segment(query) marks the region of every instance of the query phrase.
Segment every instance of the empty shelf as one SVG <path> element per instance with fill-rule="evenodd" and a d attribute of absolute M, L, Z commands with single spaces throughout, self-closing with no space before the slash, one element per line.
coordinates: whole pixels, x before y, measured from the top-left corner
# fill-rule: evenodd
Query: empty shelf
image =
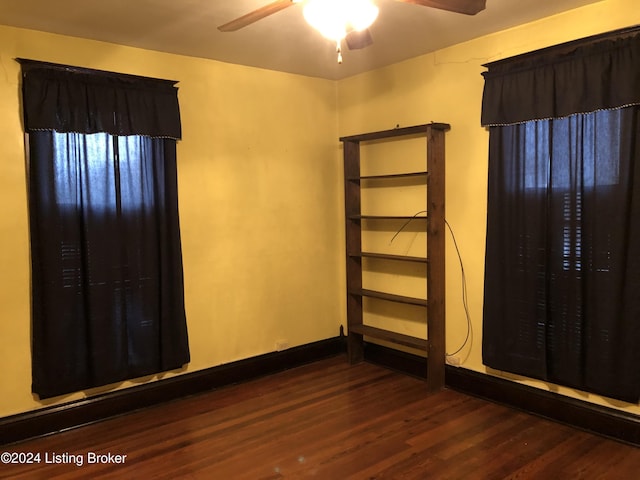
<path fill-rule="evenodd" d="M 427 351 L 428 343 L 426 339 L 411 336 L 391 331 L 360 324 L 358 325 L 353 325 L 349 326 L 350 332 L 360 334 L 374 338 L 417 349 Z"/>
<path fill-rule="evenodd" d="M 427 300 L 414 297 L 403 296 L 389 293 L 366 289 L 359 289 L 355 290 L 351 290 L 349 294 L 370 297 L 398 303 L 408 304 L 422 306 L 427 306 Z"/>
<path fill-rule="evenodd" d="M 364 257 L 382 259 L 404 261 L 424 263 L 428 263 L 428 259 L 425 257 L 408 256 L 368 252 L 362 252 L 360 253 L 350 253 L 349 256 L 356 257 Z"/>

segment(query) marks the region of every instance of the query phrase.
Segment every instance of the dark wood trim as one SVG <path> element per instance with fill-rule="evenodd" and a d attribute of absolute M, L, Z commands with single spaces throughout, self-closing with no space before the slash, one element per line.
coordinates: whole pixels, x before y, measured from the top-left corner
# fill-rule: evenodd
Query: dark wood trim
<path fill-rule="evenodd" d="M 340 137 L 339 140 L 342 142 L 352 142 L 371 141 L 392 138 L 400 136 L 425 134 L 430 129 L 439 130 L 444 132 L 450 130 L 450 125 L 445 123 L 432 123 L 426 124 L 405 127 L 399 127 L 387 130 L 372 132 Z"/>
<path fill-rule="evenodd" d="M 158 404 L 271 374 L 345 352 L 345 338 L 341 336 L 278 352 L 271 353 L 232 363 L 86 399 L 7 417 L 0 419 L 0 446 L 69 429 Z M 446 386 L 451 389 L 499 403 L 578 428 L 636 446 L 640 446 L 640 416 L 625 413 L 615 409 L 596 405 L 462 368 L 446 366 Z M 426 358 L 371 343 L 364 343 L 364 360 L 419 378 L 426 378 Z"/>
<path fill-rule="evenodd" d="M 426 380 L 427 371 L 426 366 L 427 362 L 427 358 L 369 342 L 365 342 L 364 349 L 364 360 L 408 375 Z"/>
<path fill-rule="evenodd" d="M 426 351 L 428 359 L 426 363 L 428 391 L 433 392 L 443 388 L 445 381 L 445 208 L 445 133 L 451 126 L 444 123 L 432 123 L 339 137 L 343 147 L 345 188 L 347 312 L 349 356 L 351 364 L 363 360 L 363 342 L 365 336 Z M 369 255 L 362 250 L 362 226 L 368 222 L 407 220 L 399 229 L 403 230 L 410 220 L 426 220 L 426 258 L 425 298 L 410 297 L 362 288 L 362 258 Z M 384 216 L 363 214 L 361 210 L 360 184 L 363 178 L 391 179 L 404 178 L 418 178 L 426 175 L 426 187 L 425 210 L 411 216 Z M 360 142 L 382 141 L 404 136 L 425 136 L 425 172 L 409 172 L 378 176 L 362 176 L 360 169 Z M 412 337 L 383 329 L 363 325 L 362 297 L 371 297 L 383 300 L 426 307 L 425 312 L 427 331 L 426 340 Z M 398 260 L 397 256 L 376 255 L 379 259 Z"/>
<path fill-rule="evenodd" d="M 358 253 L 348 253 L 349 256 L 370 258 L 391 260 L 411 262 L 424 263 L 428 263 L 428 258 L 424 257 L 409 256 L 403 255 L 396 255 L 379 253 L 369 252 L 360 252 Z"/>
<path fill-rule="evenodd" d="M 347 296 L 346 303 L 347 321 L 349 329 L 354 325 L 363 325 L 363 303 L 362 296 L 348 294 L 349 291 L 357 291 L 362 289 L 362 272 L 361 243 L 362 237 L 360 216 L 361 212 L 361 194 L 360 185 L 351 181 L 345 181 L 345 242 L 346 251 L 354 254 L 346 256 L 346 276 Z M 344 178 L 351 178 L 360 177 L 360 142 L 355 141 L 343 141 L 344 165 Z M 347 350 L 350 363 L 354 364 L 363 360 L 363 335 L 350 331 L 347 337 Z"/>
<path fill-rule="evenodd" d="M 427 364 L 427 375 L 428 391 L 433 392 L 445 387 L 445 371 L 446 341 L 445 331 L 446 305 L 445 299 L 446 295 L 445 233 L 445 173 L 446 169 L 445 154 L 445 129 L 429 128 L 427 132 L 427 156 L 426 165 L 429 173 L 426 196 L 426 202 L 428 214 L 427 223 L 427 256 L 429 260 L 427 267 L 427 340 L 428 344 L 427 353 L 429 360 Z"/>
<path fill-rule="evenodd" d="M 349 220 L 372 220 L 376 221 L 376 220 L 380 221 L 387 220 L 395 221 L 400 220 L 426 220 L 428 216 L 424 215 L 420 216 L 415 215 L 411 216 L 392 216 L 370 215 L 362 215 L 358 214 L 356 215 L 349 215 Z"/>
<path fill-rule="evenodd" d="M 403 334 L 388 330 L 370 326 L 368 325 L 353 325 L 350 327 L 352 332 L 366 336 L 394 343 L 398 345 L 402 345 L 427 352 L 428 344 L 426 339 Z"/>
<path fill-rule="evenodd" d="M 423 179 L 427 177 L 428 173 L 427 171 L 421 171 L 419 172 L 412 172 L 392 174 L 372 175 L 368 175 L 362 176 L 355 178 L 347 178 L 348 181 L 363 181 L 388 180 L 417 180 L 421 182 Z"/>
<path fill-rule="evenodd" d="M 346 349 L 344 337 L 340 336 L 278 352 L 274 352 L 231 363 L 146 384 L 112 392 L 85 399 L 6 417 L 0 419 L 0 445 L 8 444 L 65 430 L 95 422 L 136 410 L 222 387 L 227 385 L 246 381 L 343 353 Z"/>
<path fill-rule="evenodd" d="M 359 288 L 361 289 L 350 289 L 348 293 L 351 295 L 357 295 L 365 297 L 369 297 L 392 302 L 421 306 L 427 306 L 427 300 L 418 298 L 399 295 L 367 289 Z"/>
<path fill-rule="evenodd" d="M 602 406 L 521 384 L 494 376 L 456 367 L 448 367 L 446 374 L 446 386 L 452 389 L 523 410 L 552 420 L 633 445 L 640 446 L 640 416 L 630 414 L 611 408 Z"/>
<path fill-rule="evenodd" d="M 640 446 L 640 416 L 626 413 L 615 409 L 598 405 L 520 384 L 515 382 L 462 368 L 446 365 L 446 387 L 461 392 L 515 408 L 529 413 L 636 446 Z M 394 350 L 390 348 L 369 343 L 365 344 L 365 360 L 424 379 L 424 366 L 427 360 L 419 356 Z"/>

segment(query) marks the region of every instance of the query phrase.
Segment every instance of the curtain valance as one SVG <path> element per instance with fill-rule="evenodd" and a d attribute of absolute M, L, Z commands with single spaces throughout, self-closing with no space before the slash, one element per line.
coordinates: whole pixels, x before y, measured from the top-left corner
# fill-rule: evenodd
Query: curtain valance
<path fill-rule="evenodd" d="M 124 75 L 29 60 L 19 59 L 22 69 L 24 125 L 26 131 L 49 130 L 60 132 L 74 132 L 86 134 L 104 132 L 114 135 L 136 135 L 181 139 L 181 126 L 176 82 L 129 75 Z"/>
<path fill-rule="evenodd" d="M 640 30 L 635 27 L 624 32 L 607 34 L 604 38 L 599 36 L 546 49 L 487 64 L 488 70 L 483 73 L 485 80 L 482 108 L 482 125 L 508 125 L 534 120 L 566 117 L 578 113 L 586 113 L 640 104 Z"/>

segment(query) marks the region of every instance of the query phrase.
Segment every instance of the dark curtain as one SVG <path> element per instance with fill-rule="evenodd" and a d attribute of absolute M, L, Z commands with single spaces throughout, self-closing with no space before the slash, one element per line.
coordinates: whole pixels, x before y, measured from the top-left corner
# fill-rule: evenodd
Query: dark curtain
<path fill-rule="evenodd" d="M 636 99 L 627 96 L 623 105 L 605 104 L 600 108 L 591 102 L 589 86 L 596 78 L 613 87 L 616 83 L 608 75 L 613 60 L 635 55 L 638 37 L 594 43 L 594 56 L 588 55 L 589 46 L 570 50 L 581 54 L 571 60 L 562 55 L 560 68 L 555 62 L 558 56 L 552 51 L 541 52 L 541 58 L 527 58 L 527 64 L 536 66 L 531 81 L 542 104 L 558 106 L 550 97 L 560 98 L 565 93 L 555 88 L 565 84 L 567 96 L 580 105 L 580 98 L 587 100 L 580 111 L 570 111 L 526 110 L 535 103 L 529 96 L 533 90 L 523 89 L 521 103 L 516 103 L 515 93 L 500 100 L 490 92 L 496 85 L 486 80 L 485 103 L 498 102 L 487 107 L 483 118 L 490 123 L 488 212 L 483 331 L 483 361 L 487 366 L 635 403 L 640 399 L 640 245 L 640 158 L 640 107 L 632 106 L 640 97 L 640 79 L 635 77 L 638 66 L 627 64 L 629 76 L 636 86 Z M 573 87 L 559 79 L 542 89 L 535 78 L 556 75 L 570 61 L 576 61 L 580 75 L 568 77 Z M 501 90 L 516 92 L 522 70 L 517 68 L 515 84 L 509 86 L 507 61 L 499 66 Z M 600 54 L 622 44 L 628 45 L 632 53 L 617 52 L 608 64 Z M 524 121 L 518 109 L 521 105 L 533 118 Z M 617 68 L 613 78 L 626 76 Z M 521 60 L 516 59 L 515 67 L 521 66 Z M 589 64 L 590 57 L 599 59 Z"/>
<path fill-rule="evenodd" d="M 60 132 L 50 126 L 43 130 L 29 130 L 29 195 L 32 265 L 32 324 L 33 392 L 45 398 L 182 367 L 190 360 L 184 307 L 183 278 L 177 196 L 176 140 L 172 138 L 158 138 L 129 132 L 124 136 L 90 132 Z M 61 89 L 55 86 L 42 99 L 42 103 L 50 106 L 65 103 L 62 113 L 82 110 L 68 105 L 69 99 L 60 96 Z M 145 118 L 131 111 L 108 114 L 104 109 L 94 114 L 87 110 L 87 118 Z M 31 91 L 25 82 L 24 87 L 25 104 L 36 105 L 32 97 L 48 89 Z M 70 75 L 64 90 L 73 90 L 74 76 Z M 85 86 L 92 73 L 80 79 Z M 164 137 L 167 131 L 155 131 Z M 117 126 L 118 133 L 127 130 Z M 179 126 L 179 117 L 172 122 Z M 102 107 L 115 105 L 107 102 Z"/>
<path fill-rule="evenodd" d="M 140 135 L 181 139 L 181 128 L 176 82 L 100 71 L 21 59 L 24 121 L 26 131 L 53 130 L 60 132 L 94 133 L 105 132 L 114 135 Z"/>
<path fill-rule="evenodd" d="M 482 124 L 498 126 L 540 119 L 559 118 L 575 114 L 640 104 L 640 37 L 636 28 L 632 30 L 611 35 L 601 39 L 597 37 L 554 47 L 488 64 L 489 70 L 483 73 L 485 80 L 482 108 Z"/>

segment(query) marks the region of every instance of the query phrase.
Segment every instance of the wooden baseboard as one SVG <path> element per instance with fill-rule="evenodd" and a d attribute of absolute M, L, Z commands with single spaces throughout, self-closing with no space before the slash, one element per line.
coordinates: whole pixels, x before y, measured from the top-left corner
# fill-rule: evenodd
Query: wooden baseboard
<path fill-rule="evenodd" d="M 336 337 L 283 351 L 271 353 L 232 363 L 86 399 L 7 417 L 0 419 L 0 446 L 69 429 L 161 403 L 264 376 L 345 352 L 346 348 L 344 337 Z M 596 405 L 462 368 L 446 366 L 446 387 L 499 403 L 636 446 L 640 446 L 640 417 L 613 409 Z M 417 377 L 426 378 L 426 360 L 421 357 L 369 343 L 365 345 L 365 360 Z"/>
<path fill-rule="evenodd" d="M 446 387 L 524 411 L 635 446 L 640 446 L 640 416 L 626 413 L 615 409 L 597 405 L 510 381 L 459 367 L 447 366 L 445 376 Z M 385 366 L 414 376 L 426 377 L 426 360 L 418 356 L 369 343 L 365 345 L 365 360 Z"/>
<path fill-rule="evenodd" d="M 6 417 L 0 419 L 0 445 L 14 443 L 24 440 L 62 431 L 172 400 L 271 374 L 345 352 L 346 348 L 345 339 L 341 336 L 277 352 L 270 353 L 231 363 L 146 384 L 112 392 L 85 399 Z"/>

